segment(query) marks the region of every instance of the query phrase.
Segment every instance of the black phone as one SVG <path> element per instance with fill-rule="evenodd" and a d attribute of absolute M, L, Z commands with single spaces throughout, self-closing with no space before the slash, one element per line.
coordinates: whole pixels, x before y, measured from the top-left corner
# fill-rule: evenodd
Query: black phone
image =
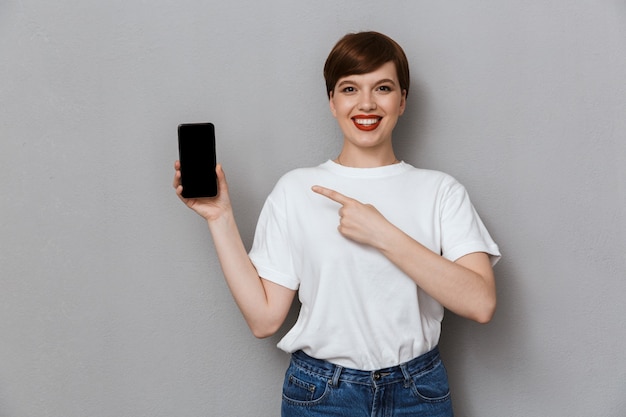
<path fill-rule="evenodd" d="M 188 123 L 178 125 L 178 136 L 179 154 L 181 177 L 181 185 L 183 186 L 182 197 L 189 198 L 214 197 L 218 194 L 218 188 L 215 170 L 216 164 L 215 139 L 215 129 L 213 123 Z"/>

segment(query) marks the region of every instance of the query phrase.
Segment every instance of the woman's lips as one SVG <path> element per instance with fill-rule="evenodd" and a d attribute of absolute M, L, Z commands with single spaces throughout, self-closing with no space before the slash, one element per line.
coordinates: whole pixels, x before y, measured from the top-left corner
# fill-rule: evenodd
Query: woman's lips
<path fill-rule="evenodd" d="M 354 124 L 359 130 L 366 131 L 370 131 L 376 129 L 380 123 L 382 117 L 378 116 L 370 115 L 359 115 L 353 117 L 352 120 Z"/>

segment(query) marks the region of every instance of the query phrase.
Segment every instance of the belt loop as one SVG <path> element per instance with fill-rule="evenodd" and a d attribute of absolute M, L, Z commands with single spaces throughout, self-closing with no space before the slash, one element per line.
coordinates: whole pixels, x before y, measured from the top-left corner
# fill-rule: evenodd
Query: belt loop
<path fill-rule="evenodd" d="M 331 385 L 335 387 L 339 386 L 338 385 L 340 375 L 343 369 L 343 367 L 338 365 L 336 365 L 333 376 L 331 381 Z"/>
<path fill-rule="evenodd" d="M 408 369 L 408 364 L 406 363 L 402 363 L 404 364 L 400 364 L 399 366 L 403 374 L 405 381 L 406 382 L 410 381 L 411 377 L 410 373 Z"/>

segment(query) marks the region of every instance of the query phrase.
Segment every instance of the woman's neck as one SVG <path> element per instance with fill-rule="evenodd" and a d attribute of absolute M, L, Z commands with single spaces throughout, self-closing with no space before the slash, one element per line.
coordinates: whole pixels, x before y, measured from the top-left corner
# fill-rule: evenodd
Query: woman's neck
<path fill-rule="evenodd" d="M 372 168 L 390 165 L 400 162 L 396 157 L 392 149 L 387 152 L 351 152 L 344 148 L 334 160 L 334 162 L 347 167 L 362 168 Z"/>

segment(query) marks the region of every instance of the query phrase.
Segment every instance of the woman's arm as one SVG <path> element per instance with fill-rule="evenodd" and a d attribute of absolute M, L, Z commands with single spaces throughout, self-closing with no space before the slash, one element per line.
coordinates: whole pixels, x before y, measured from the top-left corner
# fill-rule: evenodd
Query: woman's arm
<path fill-rule="evenodd" d="M 296 292 L 267 280 L 260 278 L 245 249 L 234 216 L 229 196 L 227 183 L 221 165 L 217 165 L 216 170 L 219 194 L 213 198 L 185 199 L 182 195 L 182 187 L 180 183 L 180 163 L 176 160 L 175 167 L 175 175 L 173 185 L 179 198 L 189 207 L 206 219 L 212 236 L 225 279 L 234 298 L 248 325 L 255 336 L 261 338 L 270 336 L 276 332 L 285 320 Z"/>
<path fill-rule="evenodd" d="M 392 225 L 387 231 L 381 234 L 376 247 L 389 259 L 415 281 L 417 285 L 447 308 L 457 314 L 480 323 L 486 323 L 490 321 L 495 311 L 496 305 L 495 279 L 488 255 L 482 252 L 470 253 L 453 262 L 433 252 Z"/>
<path fill-rule="evenodd" d="M 495 279 L 488 255 L 482 252 L 472 253 L 452 262 L 431 251 L 385 219 L 377 209 L 371 205 L 361 203 L 332 190 L 316 186 L 312 190 L 331 199 L 342 205 L 339 211 L 340 221 L 338 229 L 341 234 L 350 239 L 376 248 L 413 280 L 424 291 L 448 309 L 464 317 L 483 323 L 489 322 L 495 312 L 496 302 Z"/>

